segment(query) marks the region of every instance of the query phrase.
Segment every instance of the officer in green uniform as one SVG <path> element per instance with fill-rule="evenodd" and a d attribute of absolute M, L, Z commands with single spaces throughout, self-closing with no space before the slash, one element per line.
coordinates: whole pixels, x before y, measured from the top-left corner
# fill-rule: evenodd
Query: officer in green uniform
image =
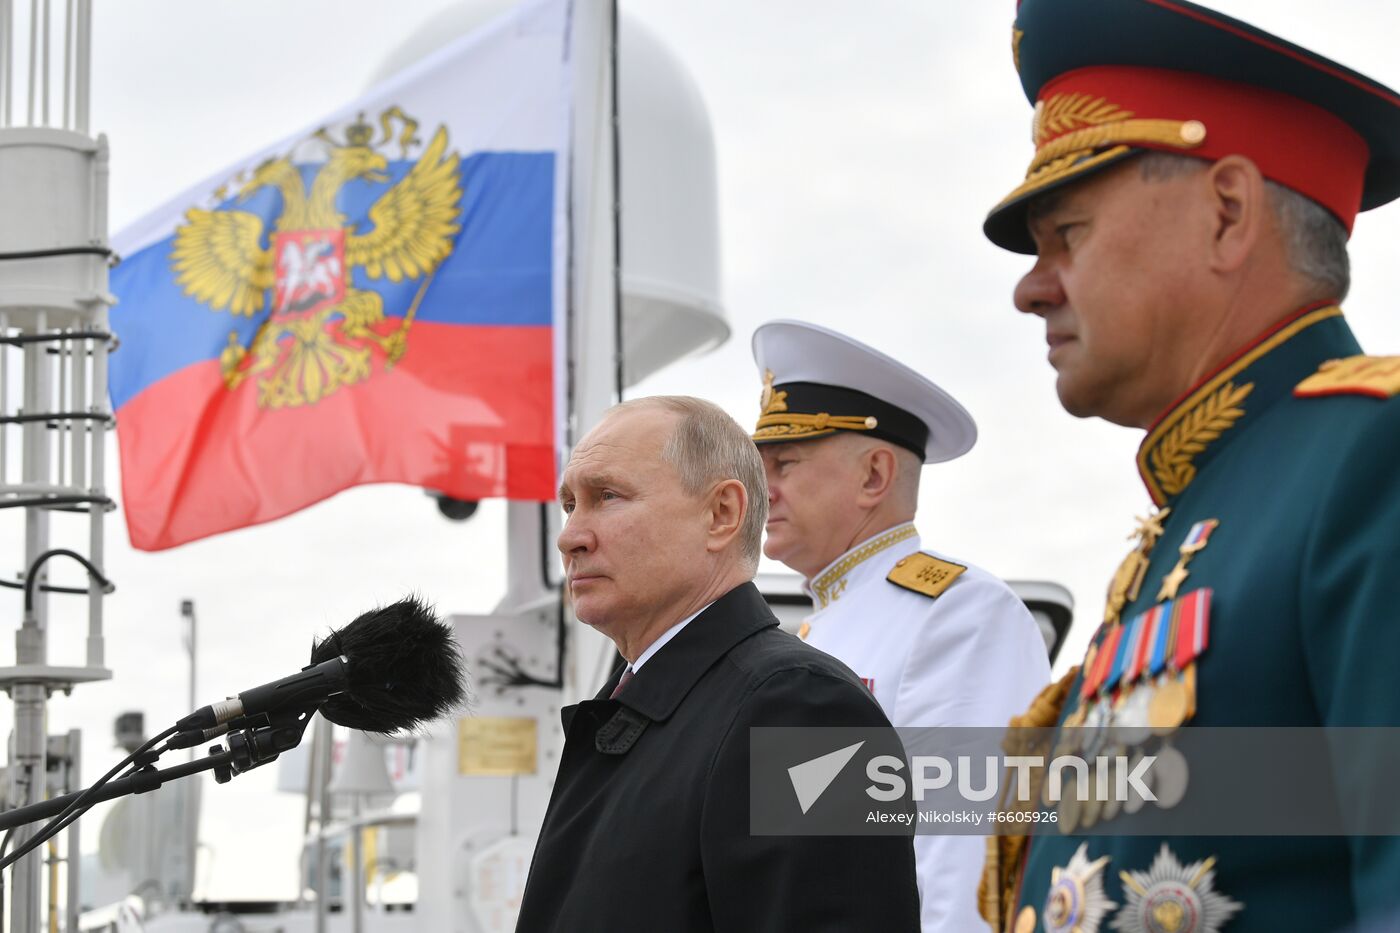
<path fill-rule="evenodd" d="M 1136 463 L 1155 510 L 1139 520 L 1135 545 L 1110 584 L 1104 619 L 1082 666 L 1042 698 L 1021 724 L 1077 726 L 1081 736 L 1113 722 L 1159 736 L 1181 726 L 1400 726 L 1400 399 L 1400 359 L 1364 356 L 1339 306 L 1349 284 L 1346 245 L 1356 213 L 1400 196 L 1400 96 L 1366 77 L 1238 21 L 1181 0 L 1022 0 L 1012 34 L 1017 70 L 1034 112 L 1035 154 L 1026 178 L 988 217 L 984 231 L 995 244 L 1036 258 L 1015 291 L 1016 308 L 1043 321 L 1060 401 L 1069 412 L 1146 430 Z M 1133 809 L 1069 805 L 1060 807 L 1061 831 L 993 846 L 980 906 L 993 928 L 1017 933 L 1334 931 L 1387 914 L 1400 902 L 1400 839 L 1393 837 L 1075 836 L 1074 828 L 1132 818 Z M 1163 744 L 1151 807 L 1169 808 L 1191 793 L 1190 761 Z"/>

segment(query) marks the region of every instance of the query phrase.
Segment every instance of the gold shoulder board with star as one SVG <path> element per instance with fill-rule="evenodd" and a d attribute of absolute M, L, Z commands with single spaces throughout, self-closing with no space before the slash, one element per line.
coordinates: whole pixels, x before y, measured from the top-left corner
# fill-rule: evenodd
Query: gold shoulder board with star
<path fill-rule="evenodd" d="M 1366 395 L 1382 399 L 1388 399 L 1400 393 L 1400 357 L 1379 357 L 1360 355 L 1347 358 L 1328 361 L 1321 366 L 1317 372 L 1297 385 L 1293 395 L 1300 397 L 1317 397 L 1342 394 L 1355 395 Z"/>
<path fill-rule="evenodd" d="M 902 588 L 934 598 L 943 593 L 967 568 L 961 565 L 938 559 L 919 550 L 898 561 L 887 577 L 888 581 Z"/>

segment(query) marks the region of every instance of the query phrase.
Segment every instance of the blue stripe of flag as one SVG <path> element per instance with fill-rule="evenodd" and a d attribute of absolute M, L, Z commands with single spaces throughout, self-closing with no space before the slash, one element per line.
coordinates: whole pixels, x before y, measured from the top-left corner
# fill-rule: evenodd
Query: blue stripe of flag
<path fill-rule="evenodd" d="M 555 158 L 553 153 L 485 152 L 466 157 L 461 161 L 462 213 L 454 251 L 438 268 L 417 312 L 416 320 L 467 325 L 550 325 L 553 321 L 552 265 Z M 246 348 L 269 311 L 271 293 L 262 312 L 249 318 L 214 310 L 186 295 L 175 279 L 170 260 L 174 234 L 126 258 L 113 272 L 110 287 L 119 300 L 109 317 L 122 346 L 112 357 L 109 383 L 113 406 L 118 409 L 146 387 L 189 366 L 217 358 L 232 334 Z M 372 229 L 369 207 L 414 166 L 411 160 L 390 163 L 388 185 L 359 179 L 348 182 L 338 194 L 337 208 L 360 233 Z M 380 293 L 386 317 L 405 314 L 422 282 L 421 278 L 394 283 L 385 278 L 372 280 L 358 267 L 351 273 L 351 287 Z M 281 211 L 281 196 L 269 187 L 240 202 L 230 198 L 219 207 L 258 214 L 264 220 L 264 247 L 270 243 L 273 223 Z M 301 167 L 308 186 L 321 166 Z"/>

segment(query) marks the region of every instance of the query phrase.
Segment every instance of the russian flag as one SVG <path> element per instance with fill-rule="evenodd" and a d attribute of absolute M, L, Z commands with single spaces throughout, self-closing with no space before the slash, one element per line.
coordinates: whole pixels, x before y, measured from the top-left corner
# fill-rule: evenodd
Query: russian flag
<path fill-rule="evenodd" d="M 113 274 L 111 323 L 120 345 L 111 358 L 110 389 L 118 426 L 124 510 L 133 547 L 152 551 L 286 515 L 353 485 L 380 482 L 412 483 L 461 499 L 551 500 L 555 495 L 567 233 L 567 154 L 570 135 L 569 0 L 535 0 L 441 50 L 327 118 L 245 159 L 148 215 L 114 239 L 125 259 Z"/>

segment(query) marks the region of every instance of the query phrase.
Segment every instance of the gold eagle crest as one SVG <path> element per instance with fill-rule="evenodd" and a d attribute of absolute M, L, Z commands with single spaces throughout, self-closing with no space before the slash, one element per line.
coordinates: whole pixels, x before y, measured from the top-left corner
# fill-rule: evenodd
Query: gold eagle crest
<path fill-rule="evenodd" d="M 257 406 L 271 409 L 312 405 L 342 388 L 370 378 L 376 349 L 382 354 L 386 371 L 403 357 L 414 315 L 438 267 L 451 254 L 462 215 L 459 154 L 449 152 L 447 128 L 440 126 L 407 173 L 390 187 L 389 160 L 380 150 L 393 141 L 395 120 L 403 159 L 419 144 L 417 122 L 394 106 L 380 114 L 381 139 L 361 115 L 338 140 L 323 128 L 302 144 L 325 151 L 325 159 L 308 178 L 307 165 L 288 154 L 269 159 L 236 180 L 239 205 L 263 189 L 274 189 L 282 206 L 268 230 L 262 215 L 245 210 L 191 208 L 176 231 L 170 259 L 176 281 L 187 295 L 214 310 L 241 316 L 265 315 L 247 347 L 233 330 L 219 359 L 224 383 L 232 391 L 251 376 L 258 382 Z M 404 317 L 386 317 L 381 294 L 351 285 L 355 268 L 370 279 L 420 283 Z M 368 208 L 367 222 L 350 222 L 341 210 L 344 186 L 353 181 L 388 186 Z M 214 192 L 221 201 L 229 186 Z"/>

